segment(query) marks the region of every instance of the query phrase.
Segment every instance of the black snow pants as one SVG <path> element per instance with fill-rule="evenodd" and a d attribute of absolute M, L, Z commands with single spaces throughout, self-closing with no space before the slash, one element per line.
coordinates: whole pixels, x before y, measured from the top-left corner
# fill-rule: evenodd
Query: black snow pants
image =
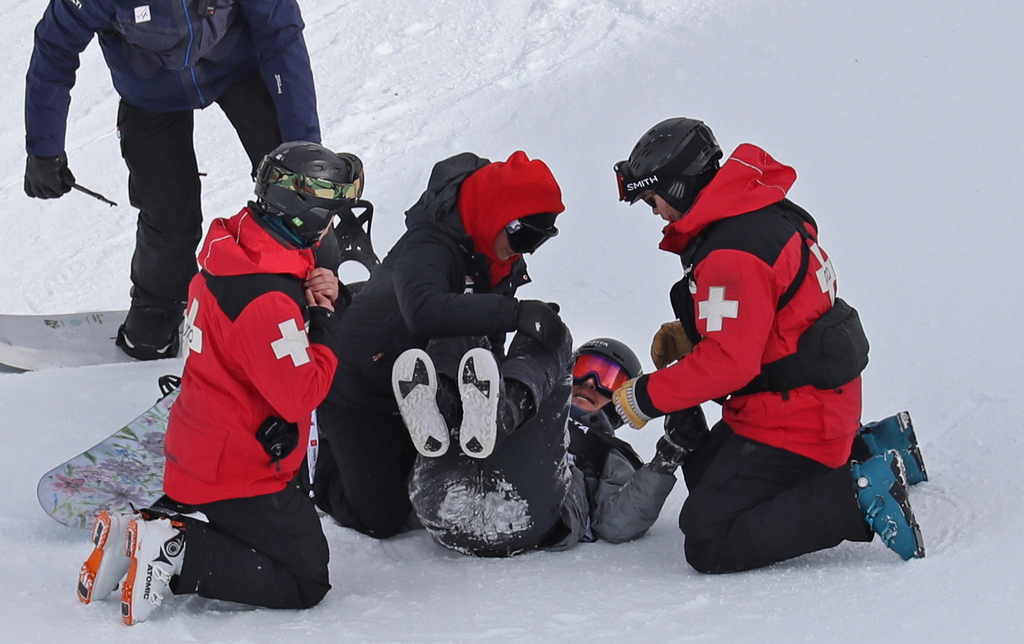
<path fill-rule="evenodd" d="M 412 510 L 407 487 L 417 452 L 397 411 L 380 413 L 335 404 L 327 400 L 317 410 L 320 443 L 313 485 L 316 505 L 341 525 L 381 539 L 396 535 L 406 527 Z"/>
<path fill-rule="evenodd" d="M 376 538 L 388 538 L 417 524 L 410 496 L 410 479 L 418 456 L 397 408 L 377 411 L 337 404 L 328 399 L 317 409 L 320 444 L 313 485 L 316 505 L 340 524 Z M 495 465 L 505 458 L 518 461 L 526 472 L 539 458 L 534 455 L 533 448 L 552 452 L 552 456 L 537 467 L 553 472 L 565 456 L 564 439 L 569 393 L 566 389 L 553 393 L 553 384 L 561 377 L 547 372 L 564 371 L 571 351 L 571 340 L 567 335 L 565 345 L 542 366 L 530 358 L 521 341 L 513 341 L 509 356 L 502 365 L 504 375 L 520 381 L 537 397 L 555 399 L 557 403 L 542 403 L 545 418 L 559 414 L 560 418 L 526 430 L 510 447 L 507 456 L 495 458 Z M 472 347 L 486 345 L 486 339 L 467 337 L 432 341 L 427 348 L 439 373 L 454 379 L 461 356 Z M 564 495 L 551 484 L 550 475 L 531 496 L 559 495 L 559 504 Z M 460 452 L 456 439 L 449 449 L 449 455 Z M 533 483 L 523 482 L 525 490 Z"/>
<path fill-rule="evenodd" d="M 723 421 L 713 427 L 709 444 L 691 456 L 682 468 L 689 492 L 679 517 L 679 526 L 685 536 L 685 556 L 691 566 L 701 573 L 725 573 L 753 569 L 808 553 L 836 546 L 843 541 L 871 541 L 873 534 L 864 521 L 858 505 L 850 463 L 834 469 L 801 455 L 740 437 Z"/>
<path fill-rule="evenodd" d="M 196 251 L 202 235 L 201 184 L 193 137 L 194 111 L 152 112 L 135 108 L 122 100 L 118 109 L 117 124 L 122 154 L 129 171 L 129 201 L 139 210 L 136 245 L 131 265 L 133 297 L 139 301 L 169 310 L 181 308 L 186 299 L 189 282 L 197 270 Z M 258 71 L 254 70 L 234 83 L 216 100 L 236 131 L 254 170 L 262 158 L 282 142 L 273 99 Z M 241 178 L 240 174 L 229 179 L 233 186 Z"/>
<path fill-rule="evenodd" d="M 315 508 L 297 478 L 283 490 L 273 494 L 227 500 L 192 506 L 206 515 L 209 523 L 185 518 L 186 548 L 182 571 L 170 587 L 175 594 L 198 594 L 203 597 L 271 608 L 307 608 L 318 604 L 330 589 L 328 569 L 329 547 Z"/>
<path fill-rule="evenodd" d="M 444 455 L 434 458 L 418 456 L 409 488 L 414 509 L 419 520 L 438 543 L 459 552 L 479 556 L 506 556 L 559 542 L 570 532 L 563 520 L 563 510 L 572 480 L 567 457 L 568 436 L 566 428 L 570 405 L 571 383 L 569 368 L 572 341 L 567 332 L 564 344 L 554 351 L 546 351 L 533 341 L 517 334 L 510 347 L 508 356 L 498 361 L 503 379 L 525 385 L 535 403 L 535 411 L 508 435 L 499 434 L 493 454 L 482 460 L 464 455 L 454 433 L 452 444 Z M 432 342 L 427 348 L 439 373 L 455 379 L 462 354 L 473 345 L 446 340 Z"/>

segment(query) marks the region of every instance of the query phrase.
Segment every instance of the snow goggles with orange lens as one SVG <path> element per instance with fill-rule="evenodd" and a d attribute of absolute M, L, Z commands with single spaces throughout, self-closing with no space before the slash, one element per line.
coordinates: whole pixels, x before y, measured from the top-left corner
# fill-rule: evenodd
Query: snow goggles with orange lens
<path fill-rule="evenodd" d="M 613 392 L 629 379 L 629 375 L 623 367 L 605 356 L 594 354 L 582 354 L 577 359 L 573 368 L 573 385 L 580 385 L 590 378 L 596 378 L 595 387 L 598 392 L 611 399 Z"/>

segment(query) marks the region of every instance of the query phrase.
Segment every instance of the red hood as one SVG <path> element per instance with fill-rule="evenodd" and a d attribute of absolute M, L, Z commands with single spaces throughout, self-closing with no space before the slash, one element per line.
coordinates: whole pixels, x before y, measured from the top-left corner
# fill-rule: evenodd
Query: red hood
<path fill-rule="evenodd" d="M 274 238 L 257 222 L 251 208 L 245 207 L 235 217 L 214 219 L 198 257 L 201 268 L 214 276 L 233 276 L 262 273 L 285 274 L 304 280 L 316 265 L 312 249 L 299 250 L 286 247 Z"/>
<path fill-rule="evenodd" d="M 796 180 L 796 173 L 794 169 L 778 162 L 759 147 L 749 144 L 741 144 L 723 165 L 714 178 L 699 194 L 692 208 L 679 220 L 670 224 L 663 229 L 664 236 L 659 248 L 680 255 L 689 242 L 711 223 L 730 217 L 754 211 L 784 199 L 788 190 Z"/>
<path fill-rule="evenodd" d="M 516 257 L 502 261 L 495 256 L 494 245 L 499 232 L 511 221 L 534 214 L 545 213 L 560 214 L 564 209 L 559 186 L 547 165 L 539 159 L 530 160 L 524 152 L 516 151 L 504 162 L 493 162 L 476 171 L 463 182 L 459 193 L 458 208 L 464 228 L 473 240 L 477 252 L 487 255 L 491 268 L 491 286 L 509 273 Z"/>

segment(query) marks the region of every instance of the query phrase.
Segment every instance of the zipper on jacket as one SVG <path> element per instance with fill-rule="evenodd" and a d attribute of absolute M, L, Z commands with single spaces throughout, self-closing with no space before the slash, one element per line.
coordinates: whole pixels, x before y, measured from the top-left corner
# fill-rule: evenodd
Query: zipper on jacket
<path fill-rule="evenodd" d="M 189 13 L 188 0 L 180 0 L 189 32 L 189 41 L 187 46 L 183 69 L 187 69 L 191 78 L 193 85 L 197 92 L 200 104 L 205 107 L 207 102 L 196 77 L 194 66 L 190 66 L 190 59 L 195 38 L 195 33 L 194 26 Z"/>

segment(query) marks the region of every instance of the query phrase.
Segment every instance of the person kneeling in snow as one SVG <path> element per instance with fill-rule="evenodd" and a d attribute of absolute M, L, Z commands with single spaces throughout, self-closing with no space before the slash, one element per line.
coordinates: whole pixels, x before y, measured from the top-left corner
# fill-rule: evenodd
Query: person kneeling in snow
<path fill-rule="evenodd" d="M 751 569 L 851 541 L 870 541 L 875 533 L 903 559 L 924 557 L 924 544 L 908 498 L 907 486 L 925 477 L 912 428 L 893 419 L 861 429 L 861 372 L 867 363 L 868 344 L 856 312 L 839 297 L 831 261 L 818 244 L 816 222 L 802 209 L 785 198 L 796 172 L 751 144 L 740 145 L 720 168 L 721 150 L 710 129 L 701 121 L 676 117 L 657 124 L 639 140 L 628 159 L 615 165 L 622 201 L 644 201 L 667 222 L 660 248 L 681 255 L 683 276 L 670 293 L 677 320 L 661 326 L 651 350 L 656 372 L 625 382 L 613 395 L 618 413 L 635 428 L 667 415 L 666 428 L 676 439 L 689 493 L 679 517 L 688 564 L 702 573 L 724 573 Z M 722 420 L 709 432 L 672 432 L 694 407 L 711 400 L 722 401 Z M 866 449 L 851 451 L 858 435 Z"/>
<path fill-rule="evenodd" d="M 214 220 L 200 255 L 201 272 L 192 280 L 184 337 L 186 357 L 180 395 L 171 410 L 166 438 L 165 499 L 136 516 L 100 512 L 93 533 L 95 549 L 81 569 L 78 595 L 86 603 L 106 597 L 121 583 L 121 613 L 128 625 L 147 619 L 169 591 L 274 608 L 306 608 L 318 604 L 328 591 L 328 546 L 315 508 L 300 484 L 306 451 L 295 447 L 307 444 L 312 412 L 327 394 L 337 365 L 336 333 L 348 293 L 327 269 L 315 269 L 314 251 L 339 209 L 360 197 L 363 165 L 354 155 L 336 154 L 315 143 L 293 142 L 281 145 L 265 157 L 256 176 L 256 200 L 232 218 Z"/>
<path fill-rule="evenodd" d="M 658 456 L 646 467 L 628 444 L 614 437 L 614 425 L 622 425 L 610 404 L 611 388 L 640 373 L 639 359 L 623 343 L 603 337 L 584 343 L 574 356 L 570 389 L 568 343 L 548 352 L 528 338 L 517 334 L 506 358 L 497 358 L 489 349 L 477 346 L 458 354 L 472 339 L 441 340 L 404 352 L 395 363 L 393 374 L 394 396 L 415 445 L 441 445 L 420 451 L 409 486 L 413 507 L 420 521 L 438 544 L 463 553 L 478 556 L 507 556 L 532 549 L 563 550 L 598 536 L 615 543 L 640 537 L 654 523 L 674 482 L 675 463 Z M 447 447 L 456 441 L 461 449 Z"/>
<path fill-rule="evenodd" d="M 414 518 L 407 485 L 418 452 L 428 454 L 447 447 L 447 433 L 423 437 L 414 445 L 392 393 L 392 367 L 403 351 L 425 348 L 432 339 L 487 338 L 488 346 L 501 353 L 507 332 L 515 331 L 533 341 L 520 340 L 516 347 L 530 355 L 539 350 L 548 370 L 562 372 L 572 351 L 563 324 L 555 310 L 542 302 L 516 299 L 518 288 L 530 282 L 523 253 L 531 253 L 558 233 L 554 221 L 564 209 L 560 188 L 546 163 L 516 150 L 506 161 L 492 162 L 467 151 L 436 163 L 422 197 L 406 212 L 406 230 L 352 301 L 340 335 L 340 361 L 331 391 L 317 412 L 320 442 L 313 483 L 316 505 L 340 524 L 381 540 L 407 529 Z M 455 365 L 472 343 L 451 351 Z M 546 390 L 533 398 L 538 406 L 545 404 Z"/>

